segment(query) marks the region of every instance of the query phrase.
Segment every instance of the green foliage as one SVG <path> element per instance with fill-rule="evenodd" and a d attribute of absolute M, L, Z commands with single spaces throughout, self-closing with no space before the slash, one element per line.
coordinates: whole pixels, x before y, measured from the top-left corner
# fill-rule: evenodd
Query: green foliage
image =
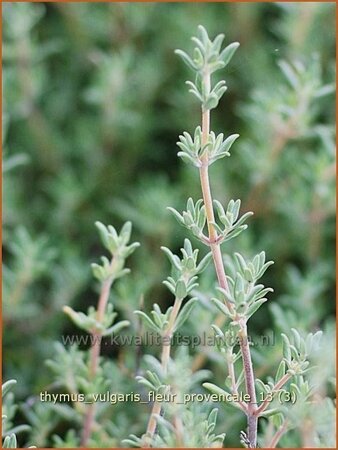
<path fill-rule="evenodd" d="M 237 267 L 231 267 L 232 276 L 226 275 L 222 261 L 217 255 L 220 250 L 220 243 L 237 235 L 247 227 L 242 224 L 250 213 L 246 213 L 234 226 L 239 214 L 240 200 L 230 200 L 226 213 L 220 202 L 212 199 L 207 169 L 209 158 L 206 134 L 210 135 L 209 128 L 210 117 L 208 110 L 215 107 L 224 91 L 218 96 L 214 96 L 212 106 L 206 94 L 213 93 L 210 76 L 214 70 L 210 65 L 208 56 L 201 57 L 200 48 L 207 55 L 210 48 L 214 49 L 218 42 L 222 42 L 223 37 L 219 35 L 212 44 L 204 28 L 200 27 L 204 47 L 198 39 L 193 38 L 198 47 L 194 49 L 196 57 L 193 62 L 184 52 L 178 52 L 187 64 L 195 70 L 201 85 L 201 91 L 193 84 L 189 82 L 192 87 L 191 91 L 201 100 L 202 114 L 202 129 L 196 128 L 194 140 L 187 134 L 180 138 L 179 146 L 185 153 L 180 152 L 178 156 L 184 156 L 184 159 L 199 169 L 203 198 L 194 205 L 192 199 L 188 199 L 187 210 L 181 215 L 175 210 L 171 209 L 179 223 L 191 230 L 200 241 L 210 245 L 219 286 L 216 288 L 223 294 L 224 300 L 212 299 L 220 312 L 230 319 L 233 327 L 224 332 L 216 325 L 212 325 L 218 342 L 217 348 L 224 354 L 227 363 L 230 392 L 235 396 L 235 405 L 247 415 L 247 432 L 241 431 L 241 443 L 248 448 L 257 447 L 257 439 L 258 417 L 277 416 L 280 423 L 268 446 L 275 447 L 282 436 L 288 429 L 288 420 L 283 413 L 284 408 L 280 407 L 267 409 L 276 395 L 292 376 L 299 376 L 307 372 L 309 364 L 308 358 L 318 345 L 322 332 L 308 334 L 307 339 L 302 339 L 298 331 L 291 327 L 293 337 L 292 341 L 283 333 L 283 359 L 279 365 L 274 383 L 265 384 L 258 378 L 256 383 L 268 397 L 257 404 L 251 355 L 248 340 L 246 323 L 266 300 L 265 295 L 272 289 L 256 283 L 272 262 L 265 263 L 265 251 L 247 263 L 241 254 L 235 253 Z M 311 394 L 309 382 L 297 377 L 296 383 L 291 384 L 288 396 L 294 402 L 298 396 L 304 407 Z M 291 85 L 297 92 L 301 91 L 296 74 L 288 64 L 282 61 L 281 66 Z M 304 95 L 301 95 L 303 101 L 296 111 L 287 110 L 288 127 L 292 127 L 298 115 L 304 115 L 300 108 L 304 106 Z M 203 383 L 204 387 L 220 398 L 228 398 L 225 390 L 212 383 Z M 234 345 L 226 342 L 228 337 L 239 337 L 240 352 L 233 354 Z M 242 383 L 245 382 L 245 391 L 248 398 L 245 403 L 238 399 Z M 236 381 L 235 363 L 242 359 L 242 372 Z M 213 202 L 215 206 L 219 220 L 225 227 L 223 231 L 214 219 Z M 319 97 L 330 92 L 331 86 L 326 86 L 319 92 Z M 203 234 L 203 228 L 207 222 L 209 238 Z M 213 87 L 216 91 L 225 82 L 219 82 Z M 300 65 L 297 69 L 300 78 L 303 72 Z M 305 92 L 311 97 L 311 88 Z M 217 60 L 215 50 L 213 56 Z M 310 106 L 305 102 L 306 109 Z"/>
<path fill-rule="evenodd" d="M 197 275 L 204 271 L 208 264 L 211 258 L 211 253 L 208 253 L 197 265 L 198 249 L 193 250 L 191 243 L 188 239 L 185 239 L 184 246 L 181 250 L 183 257 L 181 261 L 178 256 L 173 254 L 167 247 L 161 247 L 168 257 L 172 265 L 172 276 L 167 278 L 164 283 L 173 294 L 180 299 L 184 299 L 198 284 L 194 282 L 197 280 Z"/>
<path fill-rule="evenodd" d="M 333 90 L 335 69 L 334 8 L 333 3 L 96 3 L 61 4 L 53 3 L 4 3 L 3 8 L 3 366 L 4 379 L 17 379 L 16 396 L 19 410 L 15 409 L 11 391 L 4 396 L 5 430 L 10 431 L 29 421 L 30 427 L 5 445 L 68 448 L 81 447 L 81 434 L 87 405 L 80 401 L 41 402 L 39 393 L 84 395 L 135 392 L 146 398 L 148 388 L 134 378 L 157 374 L 161 383 L 174 385 L 178 393 L 207 393 L 200 385 L 204 380 L 232 393 L 227 364 L 233 362 L 239 389 L 244 392 L 237 324 L 215 307 L 214 297 L 224 307 L 225 293 L 215 289 L 215 275 L 211 264 L 194 274 L 208 242 L 205 212 L 196 171 L 207 157 L 213 191 L 220 202 L 213 205 L 232 297 L 240 314 L 248 315 L 266 296 L 250 300 L 246 288 L 264 292 L 263 285 L 274 287 L 273 298 L 249 320 L 251 347 L 258 394 L 270 391 L 285 374 L 302 366 L 306 373 L 292 376 L 282 389 L 296 392 L 297 402 L 279 405 L 277 392 L 259 425 L 258 446 L 267 447 L 286 419 L 289 427 L 277 444 L 282 447 L 335 447 L 334 376 L 334 323 L 335 151 Z M 183 406 L 167 404 L 152 445 L 206 447 L 223 445 L 238 447 L 244 413 L 234 403 L 192 402 Z M 140 436 L 145 432 L 151 405 L 130 401 L 113 404 L 106 400 L 96 404 L 95 425 L 87 447 L 118 447 L 129 434 Z M 164 335 L 175 303 L 162 280 L 166 280 L 179 297 L 186 293 L 173 329 L 173 338 L 215 338 L 212 345 L 197 343 L 187 348 L 174 342 L 166 374 L 159 375 L 160 347 L 147 344 L 147 316 Z M 96 298 L 104 283 L 112 279 L 110 248 L 121 251 L 113 288 L 102 322 L 97 320 Z M 217 108 L 206 145 L 202 146 L 202 129 L 197 126 L 200 102 L 207 111 Z M 89 365 L 93 333 L 103 334 L 96 380 L 90 380 Z M 130 258 L 131 275 L 123 277 L 128 249 L 126 221 L 132 221 L 135 239 L 143 244 Z M 107 255 L 93 267 L 98 277 L 91 278 L 89 261 L 97 261 L 101 254 L 93 226 L 98 219 L 116 228 L 99 225 Z M 188 231 L 174 225 L 166 206 L 193 235 L 186 257 L 177 256 Z M 177 52 L 188 66 L 186 72 L 173 50 L 185 43 L 196 28 L 199 34 L 192 40 L 196 51 Z M 315 337 L 319 328 L 323 330 L 320 349 L 303 353 L 309 331 Z M 203 67 L 213 73 L 213 85 L 209 89 L 202 83 Z M 185 434 L 180 442 L 172 426 L 180 416 Z M 292 356 L 281 363 L 284 333 Z M 186 76 L 194 96 L 182 95 Z M 179 157 L 188 164 L 179 164 L 173 147 L 178 135 Z M 138 337 L 141 343 L 123 343 L 123 337 Z M 168 266 L 162 245 L 173 267 L 168 280 Z M 276 264 L 267 272 L 265 255 Z M 226 65 L 226 84 L 218 76 Z M 249 211 L 255 212 L 244 234 Z M 300 332 L 300 347 L 292 330 Z M 220 316 L 226 325 L 215 323 Z M 134 444 L 143 444 L 142 436 Z M 64 308 L 71 320 L 61 313 Z"/>
<path fill-rule="evenodd" d="M 16 380 L 11 379 L 13 380 L 9 380 L 2 385 L 2 444 L 3 448 L 17 448 L 17 440 L 16 433 L 28 432 L 31 428 L 27 425 L 23 425 L 13 426 L 13 420 L 16 413 L 17 407 L 14 403 L 14 397 L 12 392 L 12 388 L 17 384 Z M 28 448 L 36 448 L 32 446 Z"/>
<path fill-rule="evenodd" d="M 81 312 L 76 312 L 71 308 L 66 306 L 63 308 L 64 312 L 68 315 L 75 325 L 89 333 L 93 333 L 100 332 L 104 336 L 108 336 L 114 333 L 116 333 L 121 329 L 129 325 L 129 321 L 121 321 L 112 326 L 118 313 L 113 312 L 113 305 L 109 304 L 105 313 L 104 320 L 101 322 L 97 320 L 97 310 L 93 307 L 89 307 L 87 315 Z"/>
<path fill-rule="evenodd" d="M 178 154 L 185 162 L 192 163 L 197 167 L 201 167 L 202 163 L 201 159 L 206 153 L 208 156 L 208 161 L 209 165 L 225 156 L 230 156 L 229 150 L 234 142 L 239 136 L 238 134 L 234 134 L 223 140 L 224 137 L 223 132 L 216 136 L 214 132 L 210 132 L 207 144 L 202 147 L 201 144 L 202 131 L 200 126 L 198 126 L 195 131 L 193 139 L 186 131 L 180 137 L 179 135 L 180 142 L 177 143 L 181 150 Z"/>
<path fill-rule="evenodd" d="M 176 50 L 176 52 L 190 68 L 194 70 L 197 76 L 195 83 L 188 81 L 186 82 L 190 87 L 189 91 L 201 101 L 203 111 L 209 110 L 217 107 L 222 96 L 227 89 L 225 81 L 221 80 L 211 89 L 202 82 L 204 72 L 212 73 L 225 67 L 230 61 L 236 50 L 239 46 L 239 42 L 235 42 L 229 45 L 221 51 L 221 47 L 225 36 L 221 34 L 216 37 L 214 41 L 211 41 L 204 27 L 199 24 L 199 38 L 193 37 L 192 39 L 197 46 L 194 49 L 194 56 L 192 60 L 183 50 Z M 210 141 L 209 147 L 214 147 Z M 221 144 L 218 141 L 218 146 Z"/>
<path fill-rule="evenodd" d="M 271 261 L 265 263 L 265 251 L 255 256 L 253 260 L 248 262 L 244 260 L 243 256 L 235 252 L 236 267 L 234 267 L 234 277 L 228 276 L 229 290 L 217 288 L 222 295 L 233 307 L 230 311 L 226 304 L 215 298 L 212 299 L 213 302 L 221 312 L 230 318 L 234 322 L 239 321 L 243 318 L 247 320 L 256 312 L 261 305 L 267 301 L 266 294 L 274 290 L 271 288 L 266 288 L 261 284 L 256 284 L 257 280 L 263 275 L 265 271 L 273 262 Z"/>
<path fill-rule="evenodd" d="M 41 279 L 43 275 L 47 272 L 49 267 L 56 255 L 56 251 L 48 245 L 48 239 L 45 235 L 34 239 L 30 236 L 25 228 L 21 227 L 13 232 L 12 240 L 7 248 L 13 256 L 15 262 L 11 268 L 4 266 L 5 276 L 4 292 L 5 304 L 5 316 L 14 318 L 27 317 L 36 314 L 36 308 L 32 305 L 25 304 L 24 299 L 24 291 L 30 287 L 35 281 Z M 11 293 L 11 300 L 9 305 L 9 293 Z"/>
<path fill-rule="evenodd" d="M 282 334 L 283 342 L 283 348 L 284 360 L 288 368 L 288 373 L 294 375 L 301 374 L 305 373 L 308 367 L 309 363 L 307 360 L 308 356 L 318 347 L 318 342 L 323 332 L 319 331 L 314 334 L 310 333 L 305 340 L 301 337 L 298 331 L 292 328 L 291 330 L 293 338 L 291 342 L 289 338 L 286 335 Z"/>
<path fill-rule="evenodd" d="M 182 426 L 185 431 L 184 435 L 182 437 L 182 445 L 186 447 L 191 445 L 196 448 L 200 447 L 205 448 L 219 447 L 222 445 L 225 438 L 225 433 L 219 434 L 215 434 L 214 432 L 216 425 L 218 410 L 214 408 L 207 416 L 201 408 L 195 407 L 196 408 L 187 409 L 182 415 Z M 177 443 L 173 437 L 173 433 L 168 432 L 168 427 L 170 430 L 170 425 L 163 419 L 159 418 L 159 425 L 160 431 L 159 435 L 154 443 L 157 447 L 172 447 Z"/>
<path fill-rule="evenodd" d="M 114 264 L 111 264 L 106 257 L 102 257 L 102 266 L 94 263 L 92 265 L 93 275 L 102 282 L 110 278 L 115 279 L 119 278 L 128 273 L 129 273 L 129 269 L 124 269 L 125 260 L 140 244 L 136 242 L 130 245 L 127 245 L 130 239 L 132 225 L 131 222 L 126 222 L 121 230 L 120 234 L 119 236 L 114 227 L 110 225 L 107 227 L 100 222 L 96 222 L 96 225 L 99 231 L 103 244 L 110 252 L 114 259 Z"/>

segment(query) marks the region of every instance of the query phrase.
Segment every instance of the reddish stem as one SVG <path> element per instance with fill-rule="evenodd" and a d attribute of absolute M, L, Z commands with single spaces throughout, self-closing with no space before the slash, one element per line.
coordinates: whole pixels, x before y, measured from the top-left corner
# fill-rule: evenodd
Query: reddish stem
<path fill-rule="evenodd" d="M 90 352 L 90 370 L 89 375 L 91 381 L 95 379 L 99 365 L 99 360 L 101 345 L 102 333 L 98 331 L 92 332 L 92 346 Z M 93 429 L 95 414 L 95 404 L 94 402 L 87 406 L 82 433 L 81 440 L 81 446 L 86 448 Z M 100 324 L 103 321 L 109 297 L 111 286 L 113 282 L 113 277 L 110 277 L 103 283 L 98 303 L 97 314 L 97 320 Z M 111 267 L 113 264 L 112 260 Z"/>
<path fill-rule="evenodd" d="M 272 392 L 273 393 L 277 392 L 290 380 L 291 376 L 289 373 L 286 373 L 276 384 L 273 389 Z M 261 405 L 258 408 L 256 412 L 257 416 L 258 416 L 263 412 L 264 412 L 271 402 L 270 400 L 266 399 L 265 399 Z"/>
<path fill-rule="evenodd" d="M 161 361 L 162 367 L 165 373 L 166 373 L 170 357 L 171 345 L 171 340 L 174 330 L 175 323 L 182 303 L 182 299 L 176 298 L 174 304 L 173 308 L 171 312 L 168 325 L 166 330 L 163 336 L 164 343 L 162 349 Z M 161 413 L 161 403 L 156 401 L 155 401 L 153 405 L 148 424 L 142 448 L 149 448 L 151 445 L 151 441 L 155 433 L 157 424 L 156 417 L 158 415 Z"/>
<path fill-rule="evenodd" d="M 208 157 L 206 152 L 202 158 L 202 165 L 200 168 L 200 178 L 203 197 L 206 213 L 210 246 L 219 285 L 222 289 L 229 290 L 228 286 L 220 245 L 217 241 L 218 237 L 217 232 L 213 224 L 215 222 L 208 170 Z M 256 414 L 257 405 L 253 369 L 247 333 L 246 321 L 239 320 L 240 328 L 240 345 L 244 370 L 244 375 L 247 394 L 249 394 L 250 400 L 247 407 L 248 439 L 252 448 L 256 448 L 257 434 L 257 418 Z M 201 147 L 203 148 L 207 144 L 210 130 L 210 110 L 202 111 L 202 138 Z M 205 71 L 203 78 L 204 85 L 206 93 L 210 93 L 210 87 L 211 81 L 209 72 Z M 225 301 L 230 311 L 233 311 L 233 306 L 226 299 Z"/>
<path fill-rule="evenodd" d="M 287 430 L 288 424 L 288 420 L 285 420 L 283 423 L 272 438 L 268 446 L 268 448 L 275 448 L 279 441 L 283 435 Z"/>

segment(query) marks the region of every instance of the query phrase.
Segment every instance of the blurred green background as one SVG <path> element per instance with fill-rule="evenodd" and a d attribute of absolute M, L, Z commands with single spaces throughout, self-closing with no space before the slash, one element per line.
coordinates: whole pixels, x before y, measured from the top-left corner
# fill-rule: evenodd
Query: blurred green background
<path fill-rule="evenodd" d="M 327 381 L 334 375 L 334 322 L 335 152 L 334 147 L 335 3 L 96 3 L 3 3 L 3 317 L 4 330 L 3 377 L 17 379 L 16 397 L 33 409 L 38 393 L 52 384 L 53 377 L 43 361 L 54 356 L 53 342 L 74 329 L 62 312 L 62 306 L 67 304 L 81 311 L 96 303 L 97 287 L 91 277 L 89 262 L 96 262 L 102 251 L 94 224 L 96 220 L 119 227 L 127 219 L 133 222 L 133 238 L 142 244 L 131 260 L 132 274 L 117 284 L 114 297 L 117 310 L 137 328 L 133 313 L 143 295 L 147 311 L 155 301 L 167 306 L 172 300 L 160 283 L 168 274 L 168 264 L 159 246 L 164 245 L 177 252 L 186 234 L 169 214 L 165 207 L 184 208 L 187 196 L 201 197 L 197 172 L 177 158 L 176 138 L 185 130 L 191 133 L 200 122 L 199 106 L 184 84 L 192 75 L 173 52 L 175 48 L 192 49 L 190 37 L 196 34 L 197 24 L 203 24 L 213 38 L 218 33 L 225 33 L 225 44 L 238 40 L 242 44 L 224 73 L 228 89 L 218 108 L 212 114 L 212 130 L 226 134 L 239 133 L 240 137 L 231 150 L 232 156 L 211 167 L 211 181 L 215 197 L 225 203 L 232 198 L 242 198 L 242 209 L 255 211 L 248 230 L 223 249 L 226 255 L 238 250 L 251 257 L 263 249 L 275 263 L 264 281 L 275 290 L 269 302 L 249 324 L 252 335 L 274 330 L 276 336 L 294 326 L 306 332 L 324 328 L 326 350 L 321 356 L 323 395 L 331 392 Z M 266 376 L 278 362 L 280 343 L 263 355 L 254 350 L 254 363 L 260 377 Z M 120 357 L 134 376 L 135 369 L 134 353 L 111 348 L 105 352 L 113 359 Z M 36 445 L 49 446 L 57 425 L 51 420 L 44 432 L 30 438 Z M 196 311 L 197 323 L 186 330 L 196 334 L 198 322 L 206 331 L 212 322 Z M 242 422 L 225 422 L 230 445 Z M 211 269 L 201 281 L 201 290 L 208 291 L 214 282 Z M 207 364 L 221 381 L 224 376 L 224 368 L 215 361 Z M 135 429 L 142 432 L 149 411 L 145 410 Z M 120 426 L 121 438 L 128 436 L 130 425 L 127 420 Z M 14 422 L 33 421 L 20 410 Z M 41 422 L 46 413 L 34 411 Z M 303 443 L 295 438 L 290 445 Z"/>

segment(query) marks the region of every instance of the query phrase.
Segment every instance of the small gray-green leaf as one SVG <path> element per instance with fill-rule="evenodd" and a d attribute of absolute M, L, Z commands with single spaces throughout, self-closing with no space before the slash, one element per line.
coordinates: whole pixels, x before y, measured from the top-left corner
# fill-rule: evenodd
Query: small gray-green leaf
<path fill-rule="evenodd" d="M 105 330 L 101 335 L 105 337 L 111 335 L 114 333 L 117 334 L 121 329 L 130 325 L 130 323 L 128 320 L 124 320 L 117 323 L 111 327 Z"/>
<path fill-rule="evenodd" d="M 192 311 L 196 304 L 197 300 L 197 298 L 191 298 L 183 307 L 177 319 L 174 329 L 175 331 L 180 328 L 189 317 Z"/>
<path fill-rule="evenodd" d="M 216 385 L 212 383 L 202 383 L 203 387 L 219 397 L 223 398 L 224 397 L 228 397 L 229 393 L 224 390 Z"/>
<path fill-rule="evenodd" d="M 226 305 L 219 300 L 215 298 L 212 298 L 211 300 L 220 311 L 227 316 L 231 316 L 230 312 Z"/>
<path fill-rule="evenodd" d="M 286 369 L 286 365 L 284 360 L 282 360 L 279 365 L 275 378 L 275 384 L 285 375 Z"/>
<path fill-rule="evenodd" d="M 144 321 L 147 326 L 152 330 L 158 333 L 161 333 L 161 331 L 150 318 L 149 316 L 142 311 L 136 310 L 138 311 L 134 311 L 134 314 L 136 314 L 140 316 Z"/>
<path fill-rule="evenodd" d="M 13 379 L 9 380 L 2 385 L 2 398 L 10 391 L 11 391 L 14 386 L 16 385 L 17 381 Z"/>
<path fill-rule="evenodd" d="M 258 300 L 251 305 L 248 310 L 246 316 L 248 320 L 258 309 L 259 309 L 261 305 L 267 301 L 267 299 L 265 298 L 261 298 L 263 299 Z"/>
<path fill-rule="evenodd" d="M 240 45 L 238 42 L 234 42 L 226 47 L 221 53 L 220 55 L 220 59 L 223 61 L 225 66 L 229 63 L 235 52 L 239 46 Z"/>
<path fill-rule="evenodd" d="M 177 49 L 176 48 L 175 53 L 180 56 L 184 63 L 190 68 L 195 71 L 197 70 L 197 66 L 195 65 L 193 61 L 188 55 L 188 54 L 183 51 L 179 49 Z"/>
<path fill-rule="evenodd" d="M 184 281 L 179 279 L 176 283 L 175 292 L 176 297 L 179 299 L 184 299 L 187 295 L 187 290 L 186 285 Z"/>

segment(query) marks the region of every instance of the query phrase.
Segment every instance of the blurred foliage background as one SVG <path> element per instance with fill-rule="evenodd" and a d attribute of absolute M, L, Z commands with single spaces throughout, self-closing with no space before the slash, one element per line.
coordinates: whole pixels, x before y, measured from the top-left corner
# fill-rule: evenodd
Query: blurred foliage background
<path fill-rule="evenodd" d="M 255 211 L 248 230 L 223 249 L 228 254 L 238 250 L 250 257 L 262 250 L 276 263 L 266 276 L 266 285 L 273 286 L 276 293 L 250 324 L 250 334 L 275 333 L 275 345 L 253 351 L 256 372 L 262 379 L 274 370 L 281 354 L 280 333 L 294 326 L 303 331 L 324 330 L 324 350 L 317 357 L 321 372 L 316 374 L 323 398 L 333 393 L 334 355 L 335 153 L 334 149 L 335 5 L 327 2 L 297 3 L 68 3 L 3 3 L 3 318 L 4 330 L 3 377 L 17 379 L 16 397 L 23 406 L 16 412 L 14 423 L 30 422 L 31 434 L 21 433 L 21 444 L 75 446 L 73 434 L 63 441 L 55 441 L 54 434 L 65 435 L 70 411 L 60 408 L 57 416 L 37 400 L 40 391 L 53 388 L 53 376 L 44 361 L 55 356 L 54 342 L 75 331 L 61 310 L 66 303 L 81 311 L 96 303 L 97 291 L 89 266 L 102 252 L 94 225 L 96 220 L 119 227 L 128 219 L 134 223 L 133 237 L 143 244 L 131 259 L 132 274 L 117 283 L 113 298 L 121 317 L 132 321 L 134 334 L 139 328 L 133 313 L 143 297 L 146 311 L 155 302 L 165 305 L 172 301 L 160 282 L 167 277 L 168 264 L 159 246 L 164 245 L 177 252 L 185 235 L 166 209 L 167 205 L 183 210 L 187 197 L 200 198 L 197 173 L 177 158 L 176 138 L 184 130 L 192 132 L 200 121 L 199 106 L 183 84 L 191 76 L 174 52 L 175 48 L 189 49 L 190 37 L 201 22 L 212 36 L 225 32 L 225 42 L 239 41 L 241 45 L 225 74 L 229 89 L 216 112 L 212 114 L 212 128 L 215 132 L 240 133 L 231 157 L 212 167 L 211 177 L 215 197 L 225 202 L 232 198 L 242 198 L 243 210 Z M 149 411 L 145 406 L 114 406 L 113 417 L 118 417 L 101 446 L 119 445 L 130 432 L 143 433 Z M 139 362 L 136 350 L 109 346 L 103 352 L 115 363 L 115 390 L 137 389 L 134 378 Z M 220 407 L 219 429 L 227 432 L 226 445 L 233 445 L 244 422 L 240 415 Z M 205 301 L 186 327 L 187 334 L 199 334 L 209 329 L 214 314 Z M 215 379 L 225 379 L 224 368 L 211 348 L 191 350 L 191 354 L 206 354 L 204 365 L 212 370 Z M 281 441 L 284 446 L 306 446 L 308 421 L 319 421 L 309 408 L 302 433 L 290 433 Z M 215 279 L 211 268 L 200 283 L 201 296 L 207 298 Z M 320 427 L 320 436 L 333 437 L 327 421 Z M 332 444 L 322 439 L 323 446 Z"/>

